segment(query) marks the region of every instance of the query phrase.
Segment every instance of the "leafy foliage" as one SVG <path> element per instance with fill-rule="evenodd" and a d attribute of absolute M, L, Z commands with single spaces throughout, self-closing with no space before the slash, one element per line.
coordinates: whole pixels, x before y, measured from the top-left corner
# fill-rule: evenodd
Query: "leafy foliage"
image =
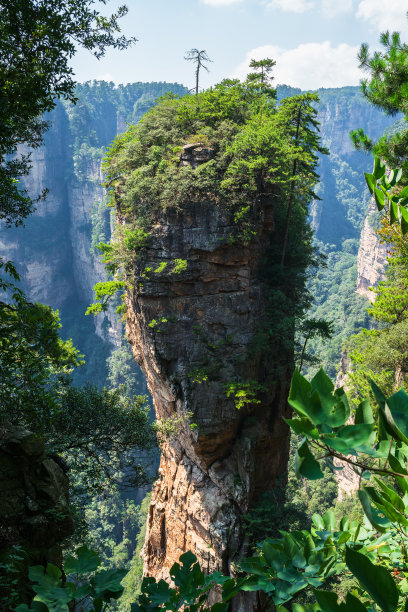
<path fill-rule="evenodd" d="M 100 565 L 100 560 L 97 554 L 83 546 L 75 550 L 75 555 L 68 556 L 64 564 L 64 573 L 68 580 L 63 579 L 63 572 L 56 566 L 49 563 L 46 567 L 40 566 L 32 566 L 29 571 L 29 577 L 32 583 L 32 589 L 36 594 L 30 607 L 25 604 L 21 604 L 15 608 L 16 612 L 27 612 L 31 611 L 48 612 L 66 612 L 74 606 L 83 604 L 87 600 L 92 600 L 94 612 L 99 612 L 106 608 L 106 604 L 113 600 L 117 600 L 123 592 L 121 582 L 127 570 L 116 569 L 106 570 L 98 569 Z"/>
<path fill-rule="evenodd" d="M 5 0 L 0 7 L 0 32 L 1 48 L 0 81 L 2 102 L 0 119 L 3 127 L 0 139 L 0 218 L 5 220 L 8 225 L 14 224 L 19 225 L 32 210 L 33 203 L 25 190 L 19 191 L 19 180 L 30 170 L 30 154 L 25 154 L 10 161 L 9 156 L 15 154 L 18 145 L 25 144 L 34 148 L 40 145 L 47 124 L 41 116 L 55 106 L 55 97 L 75 101 L 73 73 L 68 61 L 75 53 L 77 44 L 92 52 L 98 58 L 103 56 L 108 47 L 125 49 L 136 40 L 116 35 L 120 31 L 118 20 L 126 14 L 127 8 L 122 6 L 109 17 L 105 17 L 92 7 L 93 1 L 79 2 L 75 0 L 57 0 L 51 5 L 45 0 Z"/>
<path fill-rule="evenodd" d="M 283 606 L 308 586 L 312 586 L 318 604 L 304 606 L 295 603 L 292 609 L 321 611 L 334 610 L 380 610 L 384 612 L 402 612 L 408 590 L 407 540 L 406 529 L 408 525 L 408 471 L 408 395 L 402 390 L 386 398 L 373 382 L 373 390 L 379 407 L 376 418 L 368 401 L 363 399 L 356 411 L 354 424 L 348 424 L 350 409 L 343 389 L 336 389 L 322 369 L 309 383 L 297 370 L 293 376 L 289 399 L 296 416 L 287 422 L 295 433 L 304 435 L 297 452 L 297 469 L 299 474 L 312 479 L 321 478 L 321 462 L 334 457 L 350 464 L 366 481 L 374 474 L 373 482 L 364 486 L 358 493 L 367 519 L 365 526 L 345 518 L 338 522 L 332 509 L 323 516 L 315 513 L 311 530 L 284 532 L 277 538 L 269 538 L 259 543 L 254 556 L 241 562 L 239 568 L 247 574 L 234 579 L 217 573 L 205 576 L 192 553 L 185 553 L 170 571 L 174 586 L 148 577 L 143 580 L 140 597 L 131 609 L 136 611 L 177 610 L 182 606 L 188 610 L 227 610 L 230 599 L 241 590 L 249 591 L 264 590 L 281 612 L 287 609 Z M 356 579 L 356 588 L 339 604 L 337 593 L 319 589 L 330 577 L 346 570 Z M 47 579 L 43 600 L 48 604 L 59 597 L 63 603 L 68 599 L 67 592 L 55 592 L 57 576 Z M 204 609 L 210 589 L 216 584 L 222 586 L 220 592 L 221 602 Z M 69 560 L 68 567 L 76 570 L 80 562 Z M 37 568 L 33 568 L 30 577 L 38 582 Z M 86 553 L 90 563 L 95 558 L 91 553 Z M 91 579 L 88 589 L 99 581 Z M 388 477 L 388 484 L 382 477 Z"/>
<path fill-rule="evenodd" d="M 73 368 L 81 363 L 78 353 L 70 341 L 62 341 L 59 336 L 60 325 L 58 315 L 47 306 L 29 303 L 21 293 L 14 292 L 14 305 L 0 301 L 0 419 L 14 423 L 29 422 L 36 429 L 37 419 L 42 419 L 46 430 L 49 417 L 54 413 L 58 404 L 58 398 L 66 384 L 66 376 Z"/>
<path fill-rule="evenodd" d="M 269 97 L 255 94 L 248 83 L 227 80 L 200 94 L 197 98 L 189 96 L 179 99 L 173 96 L 165 97 L 154 110 L 146 114 L 138 125 L 130 127 L 128 131 L 117 138 L 105 157 L 105 168 L 109 187 L 121 177 L 126 177 L 126 182 L 120 186 L 120 209 L 131 217 L 134 212 L 142 223 L 155 207 L 177 207 L 188 201 L 197 201 L 206 194 L 211 194 L 217 204 L 237 210 L 245 203 L 253 205 L 256 189 L 267 190 L 267 185 L 287 184 L 288 180 L 283 169 L 297 156 L 303 153 L 297 148 L 303 144 L 290 142 L 292 135 L 290 125 L 293 113 L 288 102 L 277 108 Z M 189 142 L 190 136 L 198 133 L 206 137 L 212 151 L 211 160 L 194 168 L 179 165 L 180 147 Z M 308 177 L 300 172 L 296 182 L 308 193 L 309 186 Z M 305 172 L 310 172 L 307 162 L 304 167 Z M 315 98 L 308 96 L 308 103 L 312 102 Z M 133 207 L 137 200 L 137 212 Z"/>
<path fill-rule="evenodd" d="M 377 232 L 380 239 L 388 244 L 388 264 L 384 281 L 380 282 L 375 290 L 375 300 L 368 312 L 374 322 L 373 329 L 362 329 L 359 333 L 348 340 L 347 344 L 352 364 L 350 377 L 354 390 L 358 388 L 368 394 L 372 393 L 367 380 L 371 377 L 388 392 L 392 392 L 393 388 L 404 384 L 406 367 L 407 309 L 406 295 L 407 285 L 407 247 L 405 237 L 406 228 L 404 218 L 405 213 L 404 188 L 399 192 L 398 185 L 402 172 L 395 170 L 388 174 L 382 161 L 376 156 L 372 174 L 366 174 L 367 183 L 374 196 L 382 216 L 380 228 Z"/>

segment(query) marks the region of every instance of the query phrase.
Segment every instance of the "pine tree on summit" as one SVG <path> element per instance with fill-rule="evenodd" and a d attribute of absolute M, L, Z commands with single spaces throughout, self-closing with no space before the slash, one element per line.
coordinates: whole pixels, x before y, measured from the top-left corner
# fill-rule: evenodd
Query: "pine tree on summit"
<path fill-rule="evenodd" d="M 269 58 L 259 60 L 251 59 L 249 66 L 250 68 L 256 70 L 247 75 L 247 81 L 258 81 L 263 84 L 267 85 L 272 81 L 274 77 L 270 76 L 272 71 L 277 62 Z"/>
<path fill-rule="evenodd" d="M 200 69 L 204 68 L 208 73 L 209 71 L 205 63 L 213 61 L 208 57 L 206 50 L 199 51 L 198 49 L 194 48 L 187 52 L 184 58 L 188 61 L 193 61 L 196 65 L 195 75 L 196 81 L 195 90 L 195 94 L 198 95 L 199 89 L 199 79 Z"/>

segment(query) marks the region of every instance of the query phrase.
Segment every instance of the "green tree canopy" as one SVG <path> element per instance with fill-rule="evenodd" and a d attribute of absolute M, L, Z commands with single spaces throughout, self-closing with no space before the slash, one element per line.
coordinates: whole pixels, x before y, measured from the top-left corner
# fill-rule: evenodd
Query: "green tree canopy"
<path fill-rule="evenodd" d="M 101 59 L 107 48 L 125 49 L 136 40 L 120 36 L 119 19 L 128 12 L 124 5 L 109 17 L 102 16 L 93 6 L 94 0 L 2 0 L 0 7 L 0 123 L 2 127 L 0 138 L 0 219 L 4 219 L 7 225 L 20 225 L 33 208 L 33 203 L 26 191 L 19 189 L 19 181 L 30 170 L 30 154 L 26 153 L 10 160 L 17 152 L 17 147 L 24 145 L 34 148 L 39 146 L 47 124 L 42 115 L 54 107 L 56 98 L 63 98 L 75 102 L 75 83 L 73 71 L 69 63 L 79 45 Z M 106 4 L 106 0 L 101 0 L 101 4 Z"/>

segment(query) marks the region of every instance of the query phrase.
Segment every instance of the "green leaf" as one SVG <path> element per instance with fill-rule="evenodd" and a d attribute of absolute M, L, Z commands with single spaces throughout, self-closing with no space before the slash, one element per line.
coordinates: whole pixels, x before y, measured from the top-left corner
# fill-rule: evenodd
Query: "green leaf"
<path fill-rule="evenodd" d="M 363 400 L 358 406 L 355 413 L 355 424 L 359 425 L 360 424 L 370 424 L 374 423 L 373 412 L 369 400 Z"/>
<path fill-rule="evenodd" d="M 313 456 L 309 449 L 306 438 L 298 448 L 296 452 L 295 463 L 295 471 L 297 476 L 303 476 L 308 479 L 315 480 L 325 477 L 321 469 L 319 464 Z"/>
<path fill-rule="evenodd" d="M 368 494 L 365 489 L 361 489 L 358 491 L 358 495 L 363 508 L 365 514 L 367 518 L 373 527 L 378 531 L 382 533 L 386 532 L 386 528 L 390 527 L 391 525 L 390 521 L 386 518 L 379 516 L 378 511 L 371 506 Z"/>
<path fill-rule="evenodd" d="M 408 521 L 387 499 L 384 495 L 372 487 L 368 486 L 364 488 L 365 490 L 376 506 L 380 512 L 384 514 L 391 522 L 400 524 L 408 527 Z"/>
<path fill-rule="evenodd" d="M 342 388 L 336 389 L 333 394 L 334 386 L 331 380 L 326 374 L 323 369 L 320 369 L 311 381 L 311 387 L 313 392 L 317 392 L 319 397 L 320 403 L 325 416 L 322 422 L 331 427 L 338 427 L 344 424 L 348 419 L 350 412 L 347 397 Z"/>
<path fill-rule="evenodd" d="M 262 551 L 265 559 L 268 564 L 276 571 L 284 564 L 284 556 L 281 550 L 277 548 L 274 544 L 267 541 L 262 542 Z"/>
<path fill-rule="evenodd" d="M 312 389 L 311 385 L 300 373 L 297 368 L 293 375 L 289 395 L 288 402 L 292 407 L 300 416 L 309 418 L 311 422 L 317 425 L 325 421 L 325 415 L 322 409 L 317 393 L 312 394 Z"/>
<path fill-rule="evenodd" d="M 46 570 L 44 572 L 44 567 L 40 565 L 36 566 L 31 566 L 28 572 L 29 578 L 32 582 L 37 583 L 41 585 L 48 586 L 61 586 L 62 582 L 62 573 L 60 569 L 56 566 L 52 564 L 47 564 Z"/>
<path fill-rule="evenodd" d="M 390 223 L 391 225 L 397 221 L 399 217 L 398 212 L 398 206 L 394 201 L 390 200 L 389 203 L 389 213 Z"/>
<path fill-rule="evenodd" d="M 384 428 L 389 435 L 395 439 L 404 442 L 404 444 L 408 444 L 408 439 L 404 433 L 399 429 L 394 420 L 393 415 L 388 404 L 388 401 L 392 398 L 389 398 L 386 404 L 384 409 L 380 408 L 379 414 L 381 417 Z M 405 430 L 406 429 L 406 425 L 402 420 L 401 422 Z"/>
<path fill-rule="evenodd" d="M 314 439 L 319 438 L 319 433 L 317 429 L 310 420 L 306 418 L 298 419 L 284 419 L 284 420 L 294 432 L 298 435 L 303 435 L 308 436 Z"/>
<path fill-rule="evenodd" d="M 312 517 L 312 520 L 316 527 L 320 530 L 325 530 L 325 525 L 322 516 L 316 513 L 314 513 Z"/>
<path fill-rule="evenodd" d="M 77 588 L 72 596 L 76 599 L 81 599 L 91 594 L 92 590 L 92 589 L 91 585 L 87 582 Z"/>
<path fill-rule="evenodd" d="M 383 191 L 375 187 L 374 190 L 374 196 L 378 211 L 380 211 L 384 208 L 385 202 L 385 195 Z"/>
<path fill-rule="evenodd" d="M 405 511 L 405 506 L 402 500 L 395 490 L 392 489 L 376 477 L 375 478 L 376 483 L 380 487 L 390 503 L 394 505 L 397 510 L 402 513 Z"/>
<path fill-rule="evenodd" d="M 373 175 L 368 173 L 364 173 L 365 179 L 369 190 L 372 195 L 375 185 L 375 180 Z"/>
<path fill-rule="evenodd" d="M 336 521 L 334 512 L 332 510 L 328 510 L 323 516 L 323 519 L 325 527 L 327 531 L 335 531 L 336 527 Z"/>
<path fill-rule="evenodd" d="M 356 551 L 349 547 L 346 547 L 346 564 L 348 568 L 357 579 L 363 587 L 380 607 L 383 612 L 395 612 L 398 604 L 399 594 L 394 581 L 389 573 L 385 568 L 378 565 L 374 565 L 365 555 Z"/>
<path fill-rule="evenodd" d="M 318 391 L 319 395 L 328 396 L 332 396 L 334 389 L 334 384 L 325 372 L 323 368 L 320 368 L 316 374 L 311 381 L 311 385 L 312 391 Z"/>
<path fill-rule="evenodd" d="M 404 475 L 408 476 L 407 470 L 401 464 L 397 458 L 391 453 L 388 458 L 391 469 L 395 472 Z M 396 479 L 401 489 L 404 493 L 408 493 L 408 478 L 401 477 L 395 476 Z"/>
<path fill-rule="evenodd" d="M 368 379 L 373 393 L 379 406 L 383 408 L 385 407 L 386 399 L 382 391 L 381 390 L 372 379 Z"/>
<path fill-rule="evenodd" d="M 322 591 L 313 589 L 314 594 L 318 602 L 320 607 L 323 612 L 336 612 L 340 611 L 345 612 L 367 612 L 367 609 L 356 597 L 349 593 L 347 594 L 345 603 L 338 604 L 338 596 L 335 592 Z"/>
<path fill-rule="evenodd" d="M 337 603 L 338 601 L 338 596 L 336 593 L 327 591 L 320 591 L 313 588 L 313 592 L 320 607 L 325 612 L 337 612 L 341 610 L 341 606 Z"/>
<path fill-rule="evenodd" d="M 75 552 L 76 557 L 69 555 L 65 561 L 64 566 L 64 570 L 66 574 L 83 574 L 92 572 L 96 570 L 100 564 L 100 560 L 98 554 L 84 546 L 77 548 Z"/>
<path fill-rule="evenodd" d="M 398 195 L 398 196 L 401 200 L 407 198 L 408 196 L 408 186 L 405 186 Z"/>
<path fill-rule="evenodd" d="M 402 388 L 400 390 L 387 399 L 386 405 L 384 409 L 387 420 L 398 439 L 408 445 L 408 395 Z M 388 418 L 387 405 L 391 413 L 392 420 Z"/>
<path fill-rule="evenodd" d="M 116 569 L 100 571 L 91 581 L 97 596 L 100 595 L 104 597 L 110 597 L 115 599 L 119 597 L 123 591 L 121 583 L 128 570 Z"/>
<path fill-rule="evenodd" d="M 170 588 L 169 584 L 162 579 L 157 582 L 150 583 L 147 590 L 149 599 L 151 603 L 159 606 L 167 604 L 171 601 L 174 590 Z"/>
<path fill-rule="evenodd" d="M 408 211 L 405 207 L 401 206 L 400 205 L 399 212 L 400 210 L 401 220 L 401 228 L 403 235 L 407 234 L 408 230 Z"/>
<path fill-rule="evenodd" d="M 340 438 L 332 436 L 322 436 L 322 441 L 329 446 L 335 450 L 339 452 L 344 454 L 348 454 L 350 449 L 348 443 Z"/>
<path fill-rule="evenodd" d="M 42 586 L 37 586 L 32 588 L 36 593 L 33 602 L 39 602 L 46 606 L 49 612 L 69 612 L 68 604 L 72 601 L 72 597 L 64 588 L 58 587 L 52 587 L 46 588 Z"/>
<path fill-rule="evenodd" d="M 374 424 L 357 424 L 353 425 L 348 425 L 344 427 L 337 432 L 337 435 L 343 440 L 351 447 L 357 447 L 367 442 L 371 435 L 374 429 Z"/>
<path fill-rule="evenodd" d="M 390 176 L 389 177 L 388 182 L 390 186 L 391 187 L 395 186 L 400 180 L 402 176 L 402 169 L 400 168 L 398 169 L 391 170 Z"/>
<path fill-rule="evenodd" d="M 374 163 L 373 176 L 376 181 L 381 179 L 385 174 L 386 170 L 386 167 L 383 161 L 377 156 L 375 156 L 374 161 Z"/>
<path fill-rule="evenodd" d="M 259 557 L 253 557 L 240 561 L 240 566 L 245 572 L 259 576 L 264 576 L 266 567 Z"/>

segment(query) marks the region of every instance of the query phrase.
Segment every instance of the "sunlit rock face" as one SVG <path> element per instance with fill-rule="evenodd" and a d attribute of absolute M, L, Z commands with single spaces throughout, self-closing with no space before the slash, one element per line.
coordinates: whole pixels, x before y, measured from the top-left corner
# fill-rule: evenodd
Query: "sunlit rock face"
<path fill-rule="evenodd" d="M 373 302 L 376 294 L 370 289 L 376 287 L 379 281 L 383 280 L 387 263 L 387 253 L 388 245 L 381 241 L 377 233 L 375 225 L 378 224 L 378 214 L 376 214 L 376 207 L 374 202 L 371 202 L 370 207 L 362 229 L 358 254 L 357 265 L 357 277 L 356 290 L 358 294 L 363 295 Z"/>
<path fill-rule="evenodd" d="M 170 568 L 183 552 L 190 550 L 195 552 L 205 572 L 219 570 L 227 574 L 232 572 L 231 563 L 246 551 L 246 542 L 243 516 L 259 493 L 272 487 L 277 478 L 285 474 L 288 454 L 288 432 L 282 416 L 287 414 L 288 383 L 291 373 L 292 361 L 283 355 L 279 378 L 271 392 L 259 394 L 260 403 L 247 404 L 238 409 L 226 390 L 229 382 L 239 380 L 264 381 L 269 370 L 263 351 L 252 350 L 265 306 L 265 298 L 260 277 L 264 253 L 274 231 L 272 203 L 268 202 L 259 213 L 258 236 L 247 246 L 230 240 L 233 229 L 226 213 L 211 202 L 200 202 L 185 207 L 182 211 L 157 215 L 145 254 L 136 264 L 135 279 L 128 298 L 127 332 L 135 357 L 145 374 L 158 419 L 174 426 L 174 432 L 163 441 L 159 478 L 154 486 L 144 552 L 145 574 L 167 578 Z M 242 604 L 235 602 L 236 610 L 259 610 L 252 594 Z"/>

